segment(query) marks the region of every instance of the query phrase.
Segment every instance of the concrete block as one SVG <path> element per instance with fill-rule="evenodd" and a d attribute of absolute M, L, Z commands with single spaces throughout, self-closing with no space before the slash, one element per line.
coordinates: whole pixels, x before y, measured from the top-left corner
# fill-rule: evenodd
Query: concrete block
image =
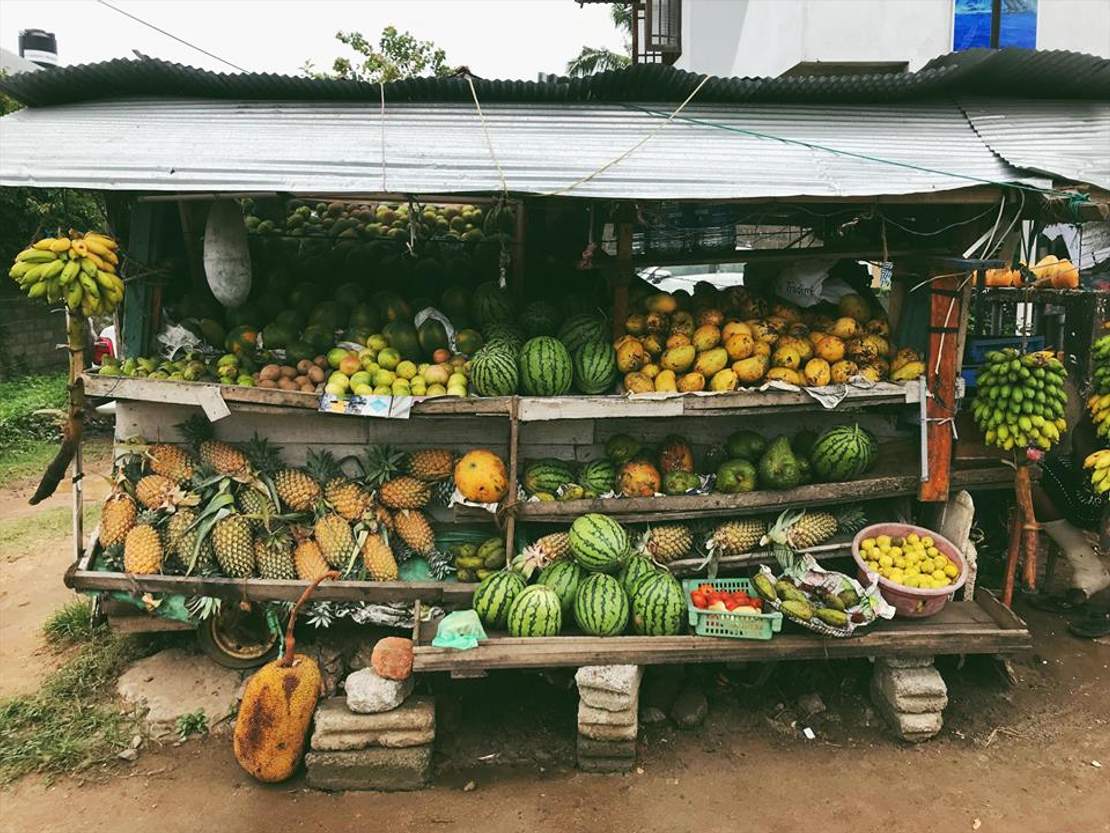
<path fill-rule="evenodd" d="M 875 700 L 878 709 L 890 728 L 900 739 L 910 742 L 922 742 L 930 739 L 940 732 L 943 727 L 943 717 L 941 712 L 915 713 L 908 713 L 895 710 L 889 702 L 880 697 Z"/>
<path fill-rule="evenodd" d="M 576 674 L 576 683 L 581 687 L 603 690 L 617 694 L 632 695 L 637 691 L 642 677 L 642 668 L 634 665 L 609 665 L 607 666 L 589 666 L 579 668 Z"/>
<path fill-rule="evenodd" d="M 637 710 L 635 706 L 619 711 L 611 711 L 592 707 L 580 700 L 578 712 L 578 724 L 592 724 L 621 726 L 635 724 L 637 720 Z"/>
<path fill-rule="evenodd" d="M 315 727 L 311 741 L 311 748 L 316 751 L 346 751 L 373 747 L 404 748 L 432 744 L 435 736 L 435 718 L 434 699 L 427 697 L 412 697 L 395 710 L 370 714 L 360 714 L 349 711 L 345 698 L 335 697 L 322 702 L 315 713 Z"/>
<path fill-rule="evenodd" d="M 585 724 L 581 723 L 577 726 L 579 735 L 593 740 L 604 741 L 634 740 L 638 733 L 638 727 L 635 723 L 627 725 Z"/>
<path fill-rule="evenodd" d="M 616 712 L 625 711 L 638 706 L 638 697 L 626 694 L 618 694 L 608 691 L 579 686 L 579 692 L 580 700 L 593 708 Z"/>
<path fill-rule="evenodd" d="M 877 667 L 872 678 L 872 697 L 888 702 L 895 711 L 914 714 L 939 713 L 947 706 L 948 699 L 946 686 L 942 677 L 933 666 L 912 668 L 900 668 Z"/>
<path fill-rule="evenodd" d="M 415 681 L 411 677 L 403 681 L 388 680 L 381 677 L 371 668 L 364 668 L 348 676 L 345 683 L 347 707 L 353 712 L 364 713 L 378 713 L 398 708 L 413 689 Z"/>
<path fill-rule="evenodd" d="M 581 772 L 590 773 L 620 773 L 629 772 L 634 768 L 636 763 L 635 758 L 586 758 L 578 758 L 577 767 Z"/>
<path fill-rule="evenodd" d="M 428 783 L 431 773 L 432 745 L 401 749 L 374 748 L 354 751 L 309 752 L 305 757 L 307 785 L 313 788 L 331 791 L 360 790 L 402 791 L 420 789 Z"/>
<path fill-rule="evenodd" d="M 595 740 L 579 735 L 577 739 L 577 754 L 579 759 L 585 757 L 614 759 L 619 758 L 636 758 L 636 740 L 604 741 Z"/>
<path fill-rule="evenodd" d="M 907 668 L 920 668 L 933 666 L 934 662 L 934 657 L 930 656 L 901 656 L 899 657 L 885 657 L 877 658 L 874 664 L 876 670 L 883 667 L 900 669 Z"/>

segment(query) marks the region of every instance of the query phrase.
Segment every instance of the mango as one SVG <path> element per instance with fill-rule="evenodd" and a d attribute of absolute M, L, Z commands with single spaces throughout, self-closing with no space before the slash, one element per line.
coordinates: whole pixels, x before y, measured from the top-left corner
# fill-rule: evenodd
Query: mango
<path fill-rule="evenodd" d="M 781 603 L 781 608 L 784 613 L 793 618 L 804 621 L 808 621 L 813 618 L 814 613 L 813 609 L 809 603 L 803 600 L 795 600 L 791 599 Z"/>
<path fill-rule="evenodd" d="M 666 313 L 658 312 L 649 312 L 645 317 L 645 328 L 648 333 L 660 333 L 669 332 L 670 326 L 670 318 Z"/>
<path fill-rule="evenodd" d="M 698 327 L 694 332 L 691 341 L 697 352 L 704 352 L 717 347 L 721 340 L 721 332 L 719 328 L 712 324 L 705 324 Z"/>
<path fill-rule="evenodd" d="M 860 368 L 859 375 L 864 378 L 872 382 L 878 382 L 882 380 L 883 373 L 873 364 L 868 364 Z"/>
<path fill-rule="evenodd" d="M 704 390 L 706 383 L 706 379 L 704 375 L 698 372 L 691 372 L 685 374 L 677 380 L 677 389 L 682 392 L 691 392 Z"/>
<path fill-rule="evenodd" d="M 641 373 L 637 372 L 632 372 L 625 375 L 624 384 L 626 390 L 632 393 L 640 393 L 651 392 L 655 390 L 653 381 Z"/>
<path fill-rule="evenodd" d="M 657 356 L 662 353 L 664 348 L 663 344 L 664 340 L 660 334 L 655 334 L 649 333 L 640 339 L 642 345 L 646 353 L 650 356 Z"/>
<path fill-rule="evenodd" d="M 663 353 L 660 364 L 664 369 L 673 371 L 677 373 L 684 373 L 692 367 L 697 356 L 696 348 L 691 344 L 670 348 Z"/>
<path fill-rule="evenodd" d="M 870 304 L 860 295 L 853 293 L 848 293 L 840 298 L 838 302 L 838 311 L 841 316 L 850 318 L 860 323 L 866 322 L 871 316 Z"/>
<path fill-rule="evenodd" d="M 847 360 L 841 360 L 832 364 L 830 369 L 831 381 L 836 384 L 842 384 L 846 383 L 859 372 L 858 365 L 854 362 Z"/>
<path fill-rule="evenodd" d="M 721 334 L 722 340 L 726 341 L 732 336 L 738 334 L 743 334 L 752 337 L 752 331 L 748 324 L 741 321 L 730 320 L 722 327 Z"/>
<path fill-rule="evenodd" d="M 891 381 L 906 381 L 915 379 L 925 374 L 926 369 L 924 363 L 920 361 L 911 361 L 903 364 L 896 369 L 892 370 L 891 377 Z"/>
<path fill-rule="evenodd" d="M 627 317 L 625 323 L 625 332 L 634 335 L 640 335 L 646 332 L 646 323 L 644 314 L 632 314 Z"/>
<path fill-rule="evenodd" d="M 841 317 L 836 320 L 829 331 L 830 334 L 842 339 L 847 340 L 856 336 L 860 330 L 860 325 L 855 318 L 847 317 Z"/>
<path fill-rule="evenodd" d="M 772 368 L 784 368 L 797 369 L 803 364 L 803 358 L 801 353 L 794 345 L 790 344 L 782 346 L 781 341 L 779 345 L 772 354 L 771 359 Z"/>
<path fill-rule="evenodd" d="M 631 337 L 626 337 L 620 341 L 616 349 L 617 365 L 619 370 L 623 373 L 631 373 L 637 371 L 647 363 L 646 351 L 640 341 Z"/>
<path fill-rule="evenodd" d="M 735 372 L 730 368 L 725 368 L 714 374 L 710 380 L 709 385 L 710 390 L 715 391 L 732 391 L 736 389 L 739 381 Z"/>
<path fill-rule="evenodd" d="M 756 355 L 736 362 L 732 365 L 733 372 L 735 372 L 739 381 L 744 384 L 754 384 L 759 382 L 767 371 L 768 365 L 766 358 Z"/>
<path fill-rule="evenodd" d="M 781 349 L 785 347 L 792 347 L 798 350 L 801 355 L 803 363 L 814 356 L 812 344 L 806 338 L 789 335 L 780 336 L 776 344 L 776 349 Z"/>
<path fill-rule="evenodd" d="M 828 385 L 831 380 L 831 371 L 829 363 L 825 360 L 821 358 L 812 358 L 804 365 L 803 374 L 806 385 L 817 387 Z"/>
<path fill-rule="evenodd" d="M 663 369 L 654 378 L 654 389 L 658 392 L 673 392 L 677 391 L 677 380 L 675 371 L 668 369 Z"/>
<path fill-rule="evenodd" d="M 678 300 L 673 295 L 664 292 L 660 292 L 645 298 L 645 308 L 650 312 L 659 312 L 668 314 L 673 313 L 678 310 Z"/>
<path fill-rule="evenodd" d="M 755 346 L 755 342 L 749 333 L 736 332 L 728 336 L 724 342 L 724 347 L 730 360 L 737 361 L 747 358 L 752 355 Z"/>
<path fill-rule="evenodd" d="M 680 310 L 672 315 L 671 324 L 671 334 L 683 334 L 691 337 L 695 330 L 695 326 L 693 317 L 688 311 Z"/>
<path fill-rule="evenodd" d="M 700 373 L 707 378 L 710 378 L 728 365 L 728 356 L 726 350 L 721 347 L 716 347 L 712 349 L 698 354 L 693 366 L 694 371 Z"/>
<path fill-rule="evenodd" d="M 765 378 L 769 381 L 774 380 L 786 382 L 793 385 L 802 386 L 805 384 L 804 378 L 800 372 L 792 368 L 784 367 L 772 367 L 767 372 Z"/>
<path fill-rule="evenodd" d="M 769 361 L 772 351 L 772 344 L 773 343 L 761 340 L 757 340 L 754 345 L 752 355 L 765 358 L 769 365 Z"/>
<path fill-rule="evenodd" d="M 834 335 L 825 335 L 815 344 L 815 355 L 823 359 L 831 364 L 841 360 L 845 355 L 845 344 L 842 339 Z"/>
<path fill-rule="evenodd" d="M 712 325 L 720 329 L 724 322 L 724 313 L 720 309 L 714 308 L 705 308 L 698 312 L 697 319 L 697 323 L 699 327 L 706 325 Z"/>
<path fill-rule="evenodd" d="M 779 579 L 775 584 L 775 589 L 780 599 L 785 600 L 793 600 L 808 603 L 807 597 L 790 581 L 783 579 Z"/>
<path fill-rule="evenodd" d="M 690 336 L 684 333 L 675 333 L 673 332 L 667 339 L 664 346 L 668 349 L 671 349 L 692 344 Z"/>

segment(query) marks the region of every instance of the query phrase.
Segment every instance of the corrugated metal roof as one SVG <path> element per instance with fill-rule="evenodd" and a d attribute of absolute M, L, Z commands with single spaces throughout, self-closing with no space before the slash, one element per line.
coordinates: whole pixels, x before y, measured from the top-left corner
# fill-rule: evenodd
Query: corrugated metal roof
<path fill-rule="evenodd" d="M 1018 167 L 1080 182 L 1085 182 L 1110 190 L 1110 102 L 1054 101 L 1002 101 L 991 99 L 965 99 L 960 104 L 973 127 L 990 148 L 1009 163 Z"/>
<path fill-rule="evenodd" d="M 917 73 L 763 78 L 712 78 L 699 93 L 699 103 L 789 102 L 840 103 L 907 101 L 966 94 L 999 96 L 1110 99 L 1110 60 L 1078 53 L 1010 48 L 999 50 L 970 50 L 937 58 Z M 378 84 L 259 73 L 225 74 L 154 59 L 125 59 L 68 67 L 0 80 L 0 89 L 31 107 L 136 96 L 196 97 L 243 100 L 378 101 L 382 91 Z M 599 101 L 677 102 L 686 98 L 703 76 L 659 64 L 648 64 L 596 74 L 585 78 L 561 78 L 548 82 L 474 79 L 480 101 L 535 103 Z M 470 88 L 463 78 L 420 78 L 386 83 L 384 91 L 389 102 L 469 102 Z"/>
<path fill-rule="evenodd" d="M 501 190 L 473 104 L 387 104 L 385 116 L 385 171 L 382 165 L 382 123 L 379 106 L 348 102 L 269 102 L 161 99 L 100 102 L 23 110 L 0 119 L 0 184 L 162 191 L 285 191 L 351 193 L 471 193 Z M 627 158 L 572 191 L 582 197 L 661 199 L 757 198 L 801 195 L 827 197 L 916 193 L 961 188 L 983 181 L 1018 181 L 1025 175 L 989 151 L 954 103 L 920 103 L 879 107 L 766 104 L 690 106 L 683 114 L 694 121 L 673 121 Z M 512 192 L 532 195 L 563 189 L 620 155 L 661 124 L 661 118 L 636 107 L 607 104 L 487 104 L 483 105 L 494 147 Z M 707 126 L 712 124 L 879 157 L 899 164 L 886 164 Z M 659 112 L 671 112 L 673 105 L 659 104 Z"/>

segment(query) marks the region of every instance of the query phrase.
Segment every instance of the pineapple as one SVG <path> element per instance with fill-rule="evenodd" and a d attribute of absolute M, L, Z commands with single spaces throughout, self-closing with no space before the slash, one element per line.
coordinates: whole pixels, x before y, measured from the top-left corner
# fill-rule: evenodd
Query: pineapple
<path fill-rule="evenodd" d="M 394 516 L 393 520 L 395 529 L 398 535 L 410 549 L 423 556 L 429 555 L 435 551 L 435 538 L 432 528 L 424 514 L 415 510 L 400 510 Z"/>
<path fill-rule="evenodd" d="M 157 443 L 150 446 L 147 452 L 150 472 L 167 477 L 179 484 L 189 480 L 193 475 L 194 470 L 193 461 L 189 454 L 181 447 L 166 443 Z"/>
<path fill-rule="evenodd" d="M 316 520 L 313 530 L 316 541 L 326 562 L 333 567 L 341 569 L 345 568 L 355 548 L 355 541 L 350 524 L 341 516 L 336 513 L 328 513 L 322 515 Z"/>
<path fill-rule="evenodd" d="M 177 567 L 181 568 L 186 574 L 206 574 L 212 571 L 215 566 L 215 559 L 211 541 L 206 539 L 198 543 L 200 532 L 197 528 L 198 513 L 191 508 L 183 507 L 175 512 L 168 521 L 165 534 L 166 553 Z"/>
<path fill-rule="evenodd" d="M 247 476 L 250 468 L 247 456 L 232 444 L 213 439 L 213 428 L 206 418 L 200 415 L 195 415 L 177 426 L 193 446 L 201 463 L 211 468 L 218 474 L 237 478 Z"/>
<path fill-rule="evenodd" d="M 134 527 L 138 510 L 135 501 L 124 491 L 115 491 L 108 497 L 103 506 L 100 525 L 99 538 L 102 547 L 109 547 L 124 541 L 128 532 Z"/>
<path fill-rule="evenodd" d="M 748 552 L 759 543 L 766 532 L 766 525 L 763 520 L 755 518 L 748 518 L 721 523 L 715 528 L 707 544 L 707 548 L 724 556 L 740 555 Z"/>
<path fill-rule="evenodd" d="M 125 536 L 123 563 L 125 572 L 140 575 L 156 574 L 161 572 L 164 552 L 161 532 L 155 525 L 158 521 L 157 513 L 145 512 L 140 515 L 136 524 Z"/>
<path fill-rule="evenodd" d="M 448 507 L 454 494 L 455 488 L 453 477 L 436 482 L 432 487 L 432 491 L 431 502 L 436 505 Z"/>
<path fill-rule="evenodd" d="M 255 563 L 253 530 L 248 520 L 239 514 L 230 514 L 215 523 L 211 531 L 211 539 L 216 559 L 223 573 L 231 578 L 246 578 L 254 573 Z"/>
<path fill-rule="evenodd" d="M 281 579 L 292 580 L 298 577 L 293 555 L 293 540 L 288 530 L 280 526 L 255 540 L 255 558 L 260 576 L 269 579 Z"/>
<path fill-rule="evenodd" d="M 361 554 L 364 565 L 371 580 L 376 581 L 395 581 L 400 577 L 396 560 L 384 534 L 373 530 L 367 537 L 361 548 Z"/>
<path fill-rule="evenodd" d="M 419 509 L 427 505 L 432 495 L 428 484 L 411 476 L 403 475 L 383 482 L 379 487 L 379 498 L 382 504 L 391 509 Z"/>
<path fill-rule="evenodd" d="M 455 460 L 455 454 L 449 449 L 437 448 L 435 449 L 424 449 L 412 452 L 409 456 L 407 470 L 408 474 L 422 481 L 432 483 L 445 480 L 452 477 Z"/>
<path fill-rule="evenodd" d="M 790 526 L 786 536 L 787 544 L 791 549 L 800 550 L 817 546 L 831 539 L 836 533 L 838 529 L 837 517 L 831 513 L 822 511 L 816 512 L 807 511 Z"/>
<path fill-rule="evenodd" d="M 540 551 L 547 561 L 552 562 L 566 558 L 570 555 L 569 536 L 568 532 L 556 532 L 541 537 L 533 543 L 532 547 Z"/>
<path fill-rule="evenodd" d="M 106 571 L 120 573 L 124 572 L 124 558 L 125 544 L 121 541 L 103 549 L 100 555 L 99 562 L 99 566 Z"/>
<path fill-rule="evenodd" d="M 643 553 L 659 563 L 665 564 L 690 553 L 694 545 L 693 533 L 686 524 L 673 523 L 675 524 L 662 524 L 648 528 L 643 537 L 640 546 Z"/>
<path fill-rule="evenodd" d="M 316 541 L 311 536 L 311 532 L 304 528 L 295 528 L 294 533 L 297 543 L 293 553 L 293 560 L 297 578 L 303 581 L 314 581 L 321 576 L 327 573 L 331 568 L 325 560 Z"/>
<path fill-rule="evenodd" d="M 310 451 L 307 468 L 319 482 L 324 484 L 323 495 L 326 502 L 340 515 L 347 520 L 352 522 L 360 519 L 371 505 L 371 497 L 368 491 L 359 483 L 345 476 L 340 465 L 331 453 L 326 451 Z"/>
<path fill-rule="evenodd" d="M 291 512 L 301 513 L 310 511 L 320 498 L 322 493 L 320 484 L 301 468 L 285 468 L 275 472 L 273 478 L 274 486 L 282 506 Z"/>
<path fill-rule="evenodd" d="M 164 507 L 170 501 L 173 494 L 177 488 L 177 484 L 170 478 L 160 474 L 151 474 L 140 479 L 135 488 L 136 496 L 141 504 L 148 509 L 156 509 Z"/>
<path fill-rule="evenodd" d="M 382 444 L 368 446 L 360 463 L 365 483 L 372 488 L 380 486 L 384 482 L 406 472 L 406 456 L 404 452 L 395 449 L 388 445 Z"/>
<path fill-rule="evenodd" d="M 240 487 L 236 493 L 235 504 L 240 513 L 248 517 L 249 522 L 256 531 L 269 526 L 270 518 L 278 513 L 278 508 L 262 481 L 256 479 Z"/>

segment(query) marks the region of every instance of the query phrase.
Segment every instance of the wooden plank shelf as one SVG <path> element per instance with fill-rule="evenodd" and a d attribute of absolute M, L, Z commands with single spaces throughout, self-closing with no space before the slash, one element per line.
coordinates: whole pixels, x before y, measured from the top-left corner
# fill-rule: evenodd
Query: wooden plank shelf
<path fill-rule="evenodd" d="M 1032 649 L 1031 636 L 1023 621 L 999 603 L 990 592 L 980 589 L 973 601 L 951 601 L 939 614 L 924 620 L 897 619 L 877 623 L 857 637 L 844 639 L 828 638 L 787 624 L 788 631 L 765 641 L 689 636 L 657 637 L 626 636 L 610 637 L 568 636 L 528 638 L 512 638 L 497 633 L 471 650 L 461 651 L 430 646 L 431 632 L 414 649 L 415 672 L 446 671 L 456 674 L 480 675 L 487 670 L 565 667 L 614 664 L 652 665 L 700 662 L 780 661 L 902 655 L 920 655 L 1020 653 Z"/>
<path fill-rule="evenodd" d="M 519 422 L 539 422 L 570 419 L 655 418 L 698 416 L 722 416 L 789 411 L 820 411 L 826 409 L 804 390 L 745 390 L 708 395 L 680 395 L 667 397 L 610 395 L 600 396 L 517 397 Z M 85 374 L 83 381 L 86 395 L 91 397 L 196 406 L 218 393 L 230 410 L 257 413 L 304 412 L 318 413 L 318 400 L 315 394 L 242 386 Z M 514 397 L 440 397 L 413 402 L 411 416 L 511 416 Z M 847 387 L 843 398 L 834 410 L 915 404 L 919 396 L 918 385 L 883 382 L 869 388 Z"/>

